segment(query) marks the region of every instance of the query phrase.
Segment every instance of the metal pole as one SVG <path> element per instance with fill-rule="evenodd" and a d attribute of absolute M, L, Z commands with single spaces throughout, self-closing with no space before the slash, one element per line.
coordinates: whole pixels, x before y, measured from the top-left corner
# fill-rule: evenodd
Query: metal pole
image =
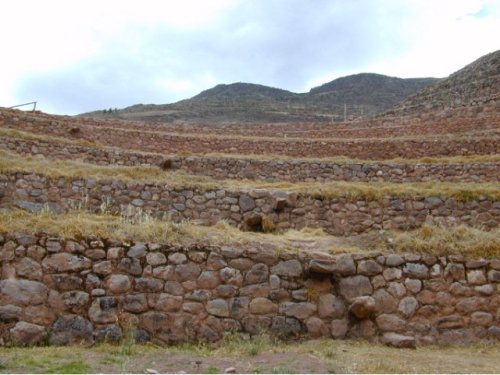
<path fill-rule="evenodd" d="M 33 104 L 33 108 L 32 111 L 35 111 L 37 103 L 37 101 L 32 101 L 34 102 L 30 102 L 17 105 L 9 107 L 7 108 L 15 108 L 19 107 Z"/>

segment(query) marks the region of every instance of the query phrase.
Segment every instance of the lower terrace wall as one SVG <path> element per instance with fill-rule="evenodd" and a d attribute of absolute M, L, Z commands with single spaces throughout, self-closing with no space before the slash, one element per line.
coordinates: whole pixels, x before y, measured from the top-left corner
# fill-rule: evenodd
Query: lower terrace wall
<path fill-rule="evenodd" d="M 4 345 L 26 345 L 47 342 L 57 345 L 108 340 L 119 341 L 128 330 L 132 332 L 138 342 L 176 343 L 188 341 L 217 341 L 226 333 L 236 331 L 245 336 L 265 330 L 281 338 L 305 338 L 328 337 L 336 339 L 361 337 L 406 347 L 427 343 L 452 344 L 500 339 L 500 259 L 465 259 L 460 256 L 439 257 L 414 255 L 378 254 L 362 255 L 290 254 L 259 247 L 240 248 L 229 246 L 192 245 L 187 248 L 165 244 L 123 242 L 93 237 L 76 240 L 64 240 L 43 235 L 5 233 L 0 235 L 0 257 L 2 268 L 0 287 L 0 343 Z"/>
<path fill-rule="evenodd" d="M 47 203 L 54 212 L 78 208 L 85 208 L 95 211 L 109 211 L 115 214 L 133 214 L 139 210 L 158 216 L 169 216 L 176 221 L 186 219 L 195 220 L 200 224 L 212 224 L 223 219 L 233 225 L 259 230 L 266 216 L 276 229 L 300 229 L 304 227 L 322 228 L 330 234 L 345 235 L 381 229 L 409 229 L 419 227 L 429 219 L 457 224 L 479 225 L 489 228 L 497 227 L 500 220 L 500 202 L 485 197 L 463 202 L 451 197 L 423 197 L 407 198 L 387 197 L 379 200 L 336 198 L 317 198 L 284 191 L 257 189 L 226 190 L 222 189 L 174 188 L 165 184 L 144 183 L 133 181 L 126 182 L 109 179 L 97 180 L 93 178 L 51 179 L 41 174 L 25 173 L 0 174 L 0 198 L 6 202 L 14 202 L 20 207 L 33 211 L 39 210 Z"/>
<path fill-rule="evenodd" d="M 365 182 L 376 181 L 400 182 L 445 181 L 476 182 L 499 181 L 500 163 L 425 164 L 383 163 L 335 163 L 323 161 L 313 161 L 263 160 L 194 156 L 189 157 L 142 153 L 91 147 L 72 144 L 61 144 L 39 140 L 28 140 L 5 137 L 0 140 L 0 147 L 25 155 L 43 155 L 47 157 L 69 160 L 80 160 L 101 165 L 150 166 L 159 166 L 165 169 L 180 169 L 192 174 L 207 176 L 219 179 L 254 179 L 270 181 L 290 181 L 294 182 L 305 181 L 361 181 Z"/>

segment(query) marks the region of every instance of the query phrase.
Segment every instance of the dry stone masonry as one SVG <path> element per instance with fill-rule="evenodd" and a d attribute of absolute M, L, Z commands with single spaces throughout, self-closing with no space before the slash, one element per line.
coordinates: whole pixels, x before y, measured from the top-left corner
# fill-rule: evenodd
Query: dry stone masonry
<path fill-rule="evenodd" d="M 0 332 L 2 344 L 29 345 L 48 341 L 55 345 L 100 341 L 118 341 L 130 330 L 138 342 L 176 343 L 190 341 L 214 342 L 229 332 L 238 332 L 245 336 L 257 334 L 263 330 L 283 339 L 327 337 L 336 339 L 361 337 L 403 347 L 413 347 L 417 344 L 465 343 L 500 339 L 500 259 L 465 259 L 461 256 L 435 256 L 408 254 L 345 254 L 334 256 L 323 253 L 283 253 L 260 245 L 243 247 L 194 244 L 188 247 L 155 243 L 138 243 L 93 237 L 63 240 L 42 234 L 5 233 L 0 236 L 1 279 L 0 284 Z"/>
<path fill-rule="evenodd" d="M 334 235 L 346 235 L 365 232 L 376 229 L 410 229 L 419 227 L 429 220 L 454 224 L 480 225 L 487 229 L 497 227 L 500 220 L 500 203 L 482 195 L 475 200 L 461 201 L 452 197 L 438 196 L 403 198 L 387 196 L 381 200 L 315 197 L 278 190 L 254 189 L 223 189 L 175 188 L 166 184 L 87 178 L 49 178 L 45 175 L 32 173 L 0 174 L 0 200 L 13 203 L 19 207 L 34 212 L 40 211 L 46 207 L 55 212 L 84 208 L 97 212 L 107 211 L 116 214 L 134 215 L 138 212 L 146 212 L 158 217 L 168 217 L 176 221 L 190 219 L 199 224 L 213 224 L 223 219 L 232 225 L 258 231 L 263 229 L 264 221 L 270 223 L 274 229 L 300 229 L 304 227 L 321 228 Z"/>
<path fill-rule="evenodd" d="M 188 173 L 222 179 L 252 179 L 270 181 L 313 182 L 342 181 L 384 181 L 400 183 L 410 182 L 435 181 L 483 182 L 500 180 L 500 163 L 464 163 L 456 164 L 424 163 L 416 164 L 372 162 L 368 163 L 344 163 L 323 161 L 238 159 L 238 158 L 198 156 L 169 156 L 150 153 L 128 152 L 117 149 L 91 147 L 68 143 L 64 144 L 40 140 L 28 140 L 9 137 L 5 137 L 0 140 L 0 147 L 22 155 L 33 156 L 42 155 L 46 157 L 68 160 L 79 160 L 101 165 L 150 166 L 157 166 L 167 170 L 182 170 Z"/>

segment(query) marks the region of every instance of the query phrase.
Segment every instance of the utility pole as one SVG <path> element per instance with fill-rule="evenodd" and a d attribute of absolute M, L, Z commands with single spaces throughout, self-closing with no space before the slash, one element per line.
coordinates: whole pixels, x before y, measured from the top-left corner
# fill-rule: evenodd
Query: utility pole
<path fill-rule="evenodd" d="M 347 118 L 346 114 L 347 114 L 346 108 L 346 104 L 344 104 L 344 122 L 346 122 Z"/>

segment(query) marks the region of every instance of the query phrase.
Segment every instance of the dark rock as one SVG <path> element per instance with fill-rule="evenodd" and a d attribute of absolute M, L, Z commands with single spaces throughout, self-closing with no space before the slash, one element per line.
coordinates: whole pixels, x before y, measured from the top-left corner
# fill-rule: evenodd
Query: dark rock
<path fill-rule="evenodd" d="M 66 315 L 58 318 L 52 326 L 50 339 L 50 343 L 54 345 L 58 345 L 79 344 L 85 342 L 92 342 L 93 327 L 91 322 L 78 315 Z"/>

